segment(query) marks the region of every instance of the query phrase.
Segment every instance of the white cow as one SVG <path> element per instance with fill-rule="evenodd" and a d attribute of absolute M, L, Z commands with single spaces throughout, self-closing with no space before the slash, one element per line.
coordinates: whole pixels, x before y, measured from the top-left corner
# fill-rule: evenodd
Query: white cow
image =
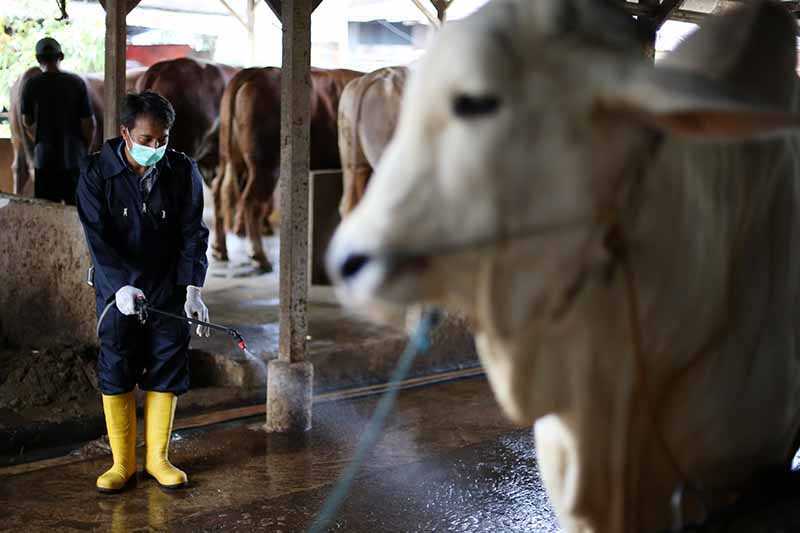
<path fill-rule="evenodd" d="M 786 128 L 796 126 L 795 20 L 778 4 L 753 1 L 745 8 L 711 20 L 656 68 L 643 59 L 631 18 L 601 0 L 495 0 L 468 20 L 445 27 L 409 83 L 397 132 L 364 199 L 336 233 L 327 260 L 345 303 L 375 311 L 427 301 L 469 314 L 476 325 L 479 353 L 498 401 L 514 421 L 534 424 L 540 470 L 552 500 L 567 531 L 650 531 L 672 526 L 671 499 L 682 495 L 681 509 L 685 520 L 702 520 L 704 504 L 710 509 L 729 503 L 756 475 L 771 468 L 786 469 L 796 449 L 800 414 L 800 360 L 797 325 L 800 299 L 800 195 L 798 138 Z"/>

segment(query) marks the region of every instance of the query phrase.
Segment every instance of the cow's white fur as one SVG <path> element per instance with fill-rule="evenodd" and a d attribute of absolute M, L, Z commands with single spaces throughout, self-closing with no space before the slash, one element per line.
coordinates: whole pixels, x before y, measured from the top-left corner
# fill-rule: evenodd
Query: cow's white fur
<path fill-rule="evenodd" d="M 355 306 L 380 308 L 423 301 L 442 303 L 470 314 L 476 322 L 479 353 L 498 401 L 513 420 L 534 425 L 542 477 L 568 531 L 646 531 L 671 525 L 670 498 L 681 481 L 700 484 L 725 499 L 764 467 L 786 466 L 794 451 L 800 418 L 800 359 L 797 348 L 797 301 L 800 294 L 798 143 L 794 135 L 724 143 L 688 139 L 673 132 L 703 134 L 694 127 L 701 122 L 714 135 L 749 134 L 795 120 L 789 114 L 761 113 L 753 106 L 796 108 L 792 21 L 761 3 L 700 30 L 668 64 L 693 75 L 656 76 L 640 56 L 622 21 L 591 0 L 496 0 L 470 19 L 446 27 L 410 81 L 396 137 L 379 166 L 365 198 L 337 232 L 328 257 L 334 276 L 347 256 L 364 253 L 371 261 L 340 284 L 342 299 Z M 517 232 L 549 222 L 582 220 L 591 213 L 596 222 L 563 227 L 560 232 L 437 256 L 444 246 Z M 499 96 L 497 112 L 464 120 L 453 115 L 450 104 L 457 94 Z M 604 243 L 611 211 L 624 231 L 627 260 L 615 258 Z M 720 82 L 755 79 L 747 100 L 716 92 Z M 429 255 L 425 264 L 396 263 L 390 251 L 415 251 Z M 757 32 L 766 43 L 762 56 L 754 43 L 726 36 Z M 652 126 L 665 130 L 664 140 L 651 154 Z M 699 499 L 689 495 L 686 513 L 696 513 Z M 639 173 L 622 164 L 642 160 Z M 708 73 L 708 85 L 691 77 Z M 723 122 L 708 110 L 726 112 Z"/>

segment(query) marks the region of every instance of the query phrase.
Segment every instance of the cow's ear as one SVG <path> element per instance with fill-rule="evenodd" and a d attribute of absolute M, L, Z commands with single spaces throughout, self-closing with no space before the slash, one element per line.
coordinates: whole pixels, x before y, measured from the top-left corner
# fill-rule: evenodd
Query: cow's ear
<path fill-rule="evenodd" d="M 610 92 L 598 99 L 597 108 L 605 115 L 617 116 L 620 120 L 631 121 L 677 135 L 710 140 L 727 140 L 742 139 L 782 133 L 787 130 L 800 128 L 800 114 L 768 105 L 742 94 L 737 94 L 735 89 L 718 81 L 675 69 L 651 68 L 639 73 L 631 80 L 615 86 Z"/>

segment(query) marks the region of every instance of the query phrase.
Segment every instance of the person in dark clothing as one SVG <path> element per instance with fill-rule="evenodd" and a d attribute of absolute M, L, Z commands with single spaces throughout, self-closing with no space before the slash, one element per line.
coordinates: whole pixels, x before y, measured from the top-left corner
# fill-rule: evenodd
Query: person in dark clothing
<path fill-rule="evenodd" d="M 153 315 L 142 325 L 135 315 L 136 301 L 145 299 L 154 307 L 208 321 L 208 310 L 200 297 L 207 270 L 208 230 L 202 221 L 203 207 L 202 179 L 195 162 L 185 155 L 167 148 L 169 132 L 176 116 L 170 102 L 155 93 L 127 94 L 122 104 L 121 137 L 106 141 L 99 152 L 88 157 L 82 167 L 77 192 L 78 213 L 93 261 L 100 344 L 98 373 L 109 439 L 113 453 L 114 465 L 97 479 L 97 489 L 108 494 L 128 488 L 136 473 L 136 424 L 134 387 L 146 391 L 145 408 L 146 471 L 164 488 L 178 488 L 187 485 L 187 475 L 169 463 L 167 454 L 177 396 L 189 388 L 188 353 L 190 330 L 185 322 Z M 209 336 L 208 328 L 197 327 L 197 335 Z"/>
<path fill-rule="evenodd" d="M 60 70 L 60 63 L 64 57 L 58 42 L 51 38 L 43 38 L 36 44 L 36 57 L 44 73 L 28 80 L 21 91 L 21 111 L 26 134 L 34 145 L 34 197 L 41 198 L 74 205 L 76 188 L 81 160 L 85 157 L 94 135 L 95 124 L 85 83 L 79 76 Z"/>

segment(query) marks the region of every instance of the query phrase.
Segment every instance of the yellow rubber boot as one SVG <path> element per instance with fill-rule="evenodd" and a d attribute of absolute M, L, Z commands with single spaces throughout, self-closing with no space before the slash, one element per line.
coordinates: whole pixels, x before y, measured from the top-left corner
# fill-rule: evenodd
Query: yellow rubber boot
<path fill-rule="evenodd" d="M 129 486 L 129 482 L 135 481 L 136 465 L 136 419 L 135 400 L 133 392 L 117 395 L 103 395 L 102 399 L 109 441 L 113 458 L 113 464 L 111 468 L 97 478 L 96 484 L 98 492 L 107 493 L 116 493 L 120 492 Z"/>
<path fill-rule="evenodd" d="M 145 400 L 145 425 L 146 455 L 145 470 L 165 489 L 176 489 L 187 485 L 188 479 L 185 473 L 171 464 L 168 459 L 168 451 L 177 399 L 175 395 L 171 393 L 148 391 Z"/>

